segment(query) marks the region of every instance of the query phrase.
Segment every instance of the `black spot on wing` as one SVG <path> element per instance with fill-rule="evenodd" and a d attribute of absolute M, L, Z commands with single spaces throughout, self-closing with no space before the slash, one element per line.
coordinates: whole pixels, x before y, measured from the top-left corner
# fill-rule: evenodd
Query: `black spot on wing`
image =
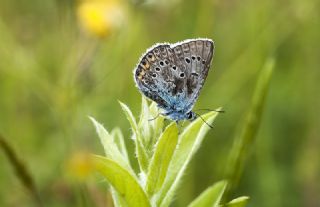
<path fill-rule="evenodd" d="M 173 95 L 176 95 L 177 93 L 181 93 L 183 92 L 184 84 L 184 80 L 179 78 L 175 78 L 174 82 L 175 86 L 173 89 Z"/>
<path fill-rule="evenodd" d="M 187 79 L 187 85 L 186 83 L 187 87 L 187 91 L 188 95 L 192 94 L 193 92 L 194 86 L 193 88 L 192 80 L 191 79 Z"/>

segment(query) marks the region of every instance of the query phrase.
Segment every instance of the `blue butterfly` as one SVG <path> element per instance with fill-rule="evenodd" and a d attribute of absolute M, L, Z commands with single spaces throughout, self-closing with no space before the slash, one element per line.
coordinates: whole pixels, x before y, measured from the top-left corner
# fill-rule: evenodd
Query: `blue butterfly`
<path fill-rule="evenodd" d="M 138 64 L 134 70 L 134 79 L 139 90 L 147 97 L 157 103 L 159 108 L 163 110 L 162 114 L 172 120 L 178 121 L 183 120 L 193 120 L 197 117 L 196 113 L 192 111 L 192 109 L 198 97 L 209 71 L 214 51 L 214 44 L 212 40 L 208 39 L 189 39 L 184 41 L 173 44 L 165 43 L 157 44 L 148 49 L 142 56 Z"/>

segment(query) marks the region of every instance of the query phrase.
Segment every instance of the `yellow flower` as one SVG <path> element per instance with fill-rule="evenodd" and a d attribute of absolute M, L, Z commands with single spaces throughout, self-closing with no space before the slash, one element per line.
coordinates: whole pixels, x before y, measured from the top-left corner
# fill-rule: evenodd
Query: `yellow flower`
<path fill-rule="evenodd" d="M 125 8 L 124 4 L 118 0 L 82 0 L 79 4 L 77 10 L 77 14 L 79 22 L 83 29 L 89 33 L 99 37 L 105 37 L 109 35 L 113 31 L 118 28 L 122 26 L 126 18 L 125 15 L 126 15 Z"/>
<path fill-rule="evenodd" d="M 75 153 L 71 155 L 69 159 L 67 160 L 66 167 L 68 173 L 73 177 L 78 179 L 83 180 L 91 174 L 94 168 L 93 165 L 91 158 L 89 153 L 85 152 L 75 152 Z"/>

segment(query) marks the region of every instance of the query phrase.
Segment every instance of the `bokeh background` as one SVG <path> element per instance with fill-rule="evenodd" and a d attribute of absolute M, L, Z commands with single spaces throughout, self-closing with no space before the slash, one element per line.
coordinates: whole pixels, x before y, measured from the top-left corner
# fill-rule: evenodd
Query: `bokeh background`
<path fill-rule="evenodd" d="M 223 179 L 227 160 L 234 138 L 248 110 L 259 72 L 269 58 L 275 58 L 275 66 L 260 128 L 248 159 L 239 185 L 233 193 L 233 197 L 244 195 L 251 196 L 249 206 L 269 207 L 286 206 L 320 206 L 320 98 L 319 94 L 320 86 L 320 2 L 316 0 L 268 0 L 263 1 L 247 0 L 174 0 L 143 1 L 97 0 L 78 1 L 66 0 L 0 0 L 0 133 L 13 149 L 31 175 L 41 198 L 45 206 L 111 206 L 111 200 L 104 182 L 95 180 L 74 181 L 68 172 L 68 159 L 86 152 L 103 154 L 99 141 L 87 116 L 92 115 L 110 130 L 118 125 L 124 133 L 129 151 L 133 154 L 133 145 L 129 125 L 118 103 L 118 99 L 129 105 L 138 117 L 140 109 L 141 96 L 135 87 L 132 72 L 140 56 L 148 47 L 157 42 L 176 42 L 187 38 L 206 37 L 215 40 L 216 48 L 213 66 L 195 108 L 216 108 L 222 105 L 227 113 L 219 115 L 214 128 L 207 136 L 202 146 L 189 167 L 173 206 L 185 206 L 213 182 Z M 6 155 L 0 151 L 0 206 L 36 206 L 26 187 L 22 185 Z"/>

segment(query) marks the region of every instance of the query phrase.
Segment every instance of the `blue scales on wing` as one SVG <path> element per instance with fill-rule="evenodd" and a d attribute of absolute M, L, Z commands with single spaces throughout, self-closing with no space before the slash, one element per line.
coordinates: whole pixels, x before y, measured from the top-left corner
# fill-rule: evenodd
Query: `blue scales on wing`
<path fill-rule="evenodd" d="M 147 51 L 141 58 L 134 72 L 134 76 L 137 86 L 142 93 L 150 99 L 156 102 L 159 108 L 164 109 L 163 114 L 174 120 L 193 119 L 194 115 L 191 111 L 193 107 L 208 74 L 212 59 L 214 46 L 212 41 L 207 39 L 193 39 L 191 40 L 187 40 L 180 43 L 172 44 L 158 44 L 147 50 Z"/>

